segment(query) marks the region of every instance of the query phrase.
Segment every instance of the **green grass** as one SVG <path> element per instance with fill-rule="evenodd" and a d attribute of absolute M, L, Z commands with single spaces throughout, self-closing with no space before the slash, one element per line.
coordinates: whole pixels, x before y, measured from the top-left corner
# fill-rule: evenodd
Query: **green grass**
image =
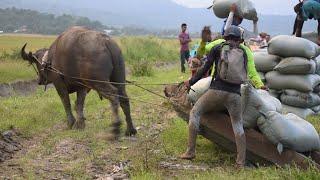
<path fill-rule="evenodd" d="M 127 86 L 128 96 L 132 98 L 131 103 L 132 117 L 136 126 L 141 128 L 136 141 L 123 139 L 119 142 L 107 142 L 109 127 L 112 121 L 108 100 L 101 101 L 95 92 L 90 92 L 85 103 L 86 128 L 80 131 L 66 129 L 66 116 L 61 101 L 53 88 L 43 93 L 43 88 L 39 88 L 37 92 L 29 97 L 17 96 L 6 98 L 0 98 L 0 132 L 4 131 L 13 127 L 19 129 L 23 137 L 32 144 L 26 143 L 25 152 L 13 160 L 11 164 L 18 164 L 18 168 L 7 166 L 1 163 L 0 170 L 0 175 L 12 176 L 17 175 L 19 179 L 46 179 L 57 178 L 92 179 L 91 166 L 100 169 L 105 173 L 109 171 L 105 167 L 112 167 L 115 163 L 130 160 L 130 167 L 125 169 L 132 179 L 275 179 L 319 179 L 320 172 L 313 168 L 302 170 L 292 167 L 279 168 L 275 167 L 263 167 L 256 169 L 249 169 L 238 171 L 233 167 L 235 154 L 226 152 L 200 135 L 197 140 L 197 158 L 193 161 L 184 161 L 177 158 L 186 149 L 188 132 L 186 123 L 175 115 L 174 111 L 168 106 L 160 104 L 165 104 L 165 100 L 150 94 L 134 86 Z M 143 58 L 151 61 L 177 59 L 176 54 L 177 49 L 167 55 L 156 50 L 162 48 L 165 53 L 167 48 L 176 48 L 177 40 L 162 40 L 151 38 L 129 37 L 117 40 L 124 51 L 128 51 L 127 58 L 130 63 Z M 27 67 L 27 63 L 17 60 L 8 59 L 0 61 L 0 82 L 10 82 L 19 79 L 31 79 L 36 76 L 31 67 Z M 128 76 L 128 80 L 146 83 L 172 83 L 181 82 L 188 78 L 189 74 L 179 74 L 179 64 L 168 69 L 154 68 L 153 76 L 147 77 Z M 208 167 L 209 171 L 183 170 L 171 170 L 160 168 L 159 163 L 165 161 L 180 164 L 203 166 Z M 1 46 L 8 50 L 17 47 L 24 43 L 25 37 L 0 37 L 0 42 L 6 39 L 7 45 Z M 40 43 L 38 37 L 28 37 L 32 50 L 46 46 L 55 38 L 52 37 L 42 37 L 47 39 Z M 308 119 L 316 128 L 319 133 L 320 129 L 319 115 Z M 158 93 L 163 94 L 163 86 L 145 86 Z M 61 145 L 63 141 L 68 141 L 71 147 Z M 75 97 L 74 93 L 71 98 L 74 105 Z M 125 130 L 125 122 L 122 127 L 122 135 Z M 149 54 L 147 53 L 149 46 L 152 46 Z M 152 103 L 160 106 L 144 103 L 140 101 Z M 118 147 L 128 147 L 120 151 Z M 140 42 L 149 45 L 143 47 Z M 146 55 L 135 55 L 143 52 Z M 11 38 L 16 41 L 10 43 Z M 124 119 L 123 112 L 121 118 Z"/>
<path fill-rule="evenodd" d="M 161 39 L 149 36 L 151 37 L 116 37 L 114 38 L 122 50 L 128 68 L 132 69 L 136 72 L 139 71 L 136 75 L 152 75 L 151 69 L 145 68 L 136 70 L 139 62 L 146 61 L 153 65 L 155 62 L 179 62 L 179 42 L 175 39 Z M 26 80 L 35 78 L 35 73 L 31 67 L 28 67 L 27 63 L 20 63 L 24 60 L 16 59 L 16 52 L 19 52 L 22 47 L 25 43 L 29 43 L 26 50 L 34 52 L 39 49 L 44 48 L 48 48 L 55 39 L 55 36 L 27 35 L 4 35 L 0 37 L 0 83 L 4 83 L 19 80 Z"/>
<path fill-rule="evenodd" d="M 24 97 L 19 96 L 0 99 L 0 131 L 13 127 L 20 129 L 23 136 L 29 138 L 38 138 L 39 145 L 34 147 L 22 157 L 14 161 L 25 171 L 21 172 L 9 169 L 8 174 L 17 174 L 21 177 L 32 179 L 58 177 L 62 174 L 75 179 L 92 179 L 87 167 L 91 165 L 101 168 L 112 166 L 112 163 L 130 160 L 130 167 L 126 170 L 130 175 L 132 179 L 165 179 L 169 178 L 182 179 L 318 179 L 320 172 L 312 168 L 308 170 L 301 170 L 293 167 L 289 168 L 263 167 L 256 169 L 237 171 L 233 168 L 235 154 L 226 152 L 201 136 L 197 138 L 197 157 L 195 161 L 171 160 L 185 151 L 187 143 L 187 124 L 164 106 L 160 107 L 132 100 L 131 103 L 133 120 L 137 127 L 142 127 L 136 141 L 123 140 L 119 142 L 107 142 L 106 137 L 111 121 L 111 117 L 108 100 L 101 101 L 95 92 L 91 92 L 86 100 L 85 113 L 87 120 L 85 129 L 81 131 L 75 130 L 66 130 L 66 117 L 60 99 L 53 88 L 45 92 L 39 89 L 35 95 Z M 154 76 L 148 77 L 129 77 L 127 78 L 138 82 L 151 83 L 179 82 L 187 78 L 188 74 L 179 74 L 178 65 L 168 70 L 156 70 Z M 155 104 L 162 104 L 164 100 L 147 93 L 133 86 L 127 86 L 128 93 L 131 98 L 151 102 Z M 159 162 L 166 161 L 174 163 L 209 167 L 209 171 L 181 170 L 170 170 L 159 168 Z M 85 152 L 81 147 L 67 155 L 61 154 L 56 155 L 60 143 L 67 140 L 82 145 L 91 151 Z M 37 172 L 47 166 L 58 167 L 63 171 L 51 171 Z M 163 126 L 161 134 L 152 135 L 155 131 L 153 125 Z M 163 87 L 153 86 L 147 87 L 161 94 Z M 311 119 L 317 128 L 320 123 L 316 119 Z M 129 147 L 125 150 L 118 150 L 117 147 Z M 124 125 L 121 132 L 124 133 L 125 127 Z M 73 94 L 72 101 L 76 100 Z M 125 117 L 121 113 L 122 120 Z"/>
<path fill-rule="evenodd" d="M 1 61 L 0 59 L 0 83 L 7 83 L 19 80 L 28 80 L 37 78 L 36 75 L 36 73 L 32 66 L 28 66 L 30 65 L 26 62 L 21 61 L 23 60 L 10 60 Z"/>

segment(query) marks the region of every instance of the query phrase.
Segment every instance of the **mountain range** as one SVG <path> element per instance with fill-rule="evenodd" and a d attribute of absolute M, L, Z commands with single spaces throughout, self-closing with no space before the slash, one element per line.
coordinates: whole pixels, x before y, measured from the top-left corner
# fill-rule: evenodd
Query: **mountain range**
<path fill-rule="evenodd" d="M 0 0 L 0 7 L 3 8 L 12 7 L 35 10 L 46 13 L 50 13 L 58 15 L 64 14 L 68 14 L 76 16 L 84 16 L 93 20 L 97 20 L 108 26 L 122 27 L 127 26 L 132 26 L 141 27 L 154 30 L 175 29 L 179 29 L 182 22 L 188 23 L 190 31 L 195 31 L 199 32 L 204 25 L 208 25 L 212 26 L 213 31 L 220 31 L 223 21 L 224 20 L 216 18 L 211 10 L 200 8 L 188 8 L 175 3 L 170 0 L 89 0 L 69 0 L 65 1 L 59 0 Z M 295 17 L 288 15 L 284 16 L 278 15 L 259 14 L 259 30 L 267 32 L 274 35 L 279 34 L 291 34 Z M 306 23 L 304 31 L 312 31 L 316 30 L 316 24 L 313 20 Z M 250 21 L 245 21 L 242 25 L 249 30 L 253 29 Z"/>

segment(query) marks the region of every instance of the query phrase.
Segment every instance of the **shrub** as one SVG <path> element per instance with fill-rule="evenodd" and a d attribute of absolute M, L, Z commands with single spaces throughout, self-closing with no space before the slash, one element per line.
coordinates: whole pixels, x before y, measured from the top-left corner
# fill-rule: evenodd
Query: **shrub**
<path fill-rule="evenodd" d="M 141 60 L 135 61 L 132 63 L 132 74 L 135 76 L 152 76 L 153 74 L 153 72 L 152 63 L 144 59 L 139 59 Z"/>
<path fill-rule="evenodd" d="M 16 60 L 21 58 L 20 50 L 21 52 L 20 48 L 16 47 L 18 48 L 12 48 L 10 53 L 7 51 L 3 51 L 1 55 L 0 54 L 0 59 L 12 59 Z"/>

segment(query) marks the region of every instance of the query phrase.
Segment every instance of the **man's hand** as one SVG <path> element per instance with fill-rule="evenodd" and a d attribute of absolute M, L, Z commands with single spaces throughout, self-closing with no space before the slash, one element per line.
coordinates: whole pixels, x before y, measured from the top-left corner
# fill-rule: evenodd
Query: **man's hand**
<path fill-rule="evenodd" d="M 260 87 L 260 89 L 264 90 L 269 91 L 269 88 L 268 87 L 264 85 L 265 86 Z"/>
<path fill-rule="evenodd" d="M 184 85 L 188 87 L 186 88 L 190 88 L 190 84 L 189 80 L 185 81 L 184 80 Z"/>
<path fill-rule="evenodd" d="M 234 3 L 233 3 L 230 8 L 230 11 L 235 13 L 237 10 L 237 5 Z"/>

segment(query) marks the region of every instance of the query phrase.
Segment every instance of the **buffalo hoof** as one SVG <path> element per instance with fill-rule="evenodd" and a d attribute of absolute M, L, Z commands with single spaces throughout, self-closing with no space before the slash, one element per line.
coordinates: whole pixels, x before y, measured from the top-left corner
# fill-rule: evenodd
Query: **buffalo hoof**
<path fill-rule="evenodd" d="M 187 152 L 181 155 L 180 156 L 181 159 L 188 160 L 193 160 L 195 157 L 195 155 L 196 154 Z"/>
<path fill-rule="evenodd" d="M 67 126 L 68 124 L 68 129 L 72 129 L 75 123 L 75 121 L 68 121 L 68 122 Z"/>
<path fill-rule="evenodd" d="M 80 130 L 85 128 L 85 122 L 83 121 L 76 121 L 73 126 L 73 129 L 79 129 Z"/>
<path fill-rule="evenodd" d="M 134 128 L 130 128 L 132 129 L 127 129 L 125 133 L 126 136 L 135 136 L 137 134 L 137 130 Z"/>
<path fill-rule="evenodd" d="M 120 134 L 109 133 L 107 136 L 107 140 L 110 141 L 115 141 L 119 140 L 120 136 Z"/>

